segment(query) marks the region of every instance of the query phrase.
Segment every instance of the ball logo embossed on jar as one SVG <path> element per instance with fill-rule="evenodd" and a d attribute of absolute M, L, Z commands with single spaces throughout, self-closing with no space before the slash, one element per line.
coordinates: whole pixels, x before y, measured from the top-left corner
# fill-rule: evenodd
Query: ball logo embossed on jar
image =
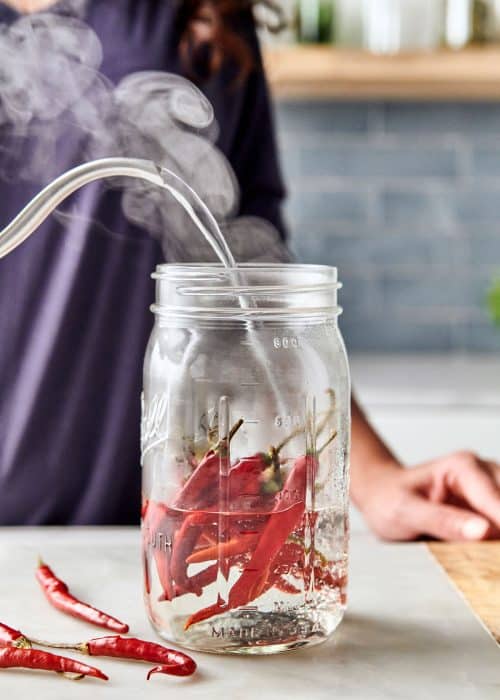
<path fill-rule="evenodd" d="M 146 402 L 144 392 L 141 395 L 141 463 L 143 463 L 146 452 L 163 443 L 168 438 L 162 427 L 163 426 L 168 403 L 167 396 L 163 394 L 153 396 L 148 405 Z"/>

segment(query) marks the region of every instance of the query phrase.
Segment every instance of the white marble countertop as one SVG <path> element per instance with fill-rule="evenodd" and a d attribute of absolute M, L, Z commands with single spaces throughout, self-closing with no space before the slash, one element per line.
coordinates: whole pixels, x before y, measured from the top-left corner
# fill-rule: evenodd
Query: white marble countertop
<path fill-rule="evenodd" d="M 200 672 L 186 680 L 157 675 L 147 684 L 145 677 L 148 666 L 95 658 L 96 664 L 111 677 L 108 684 L 90 680 L 74 683 L 52 674 L 9 670 L 0 672 L 0 698 L 7 700 L 151 699 L 178 696 L 185 698 L 247 700 L 281 698 L 355 699 L 359 700 L 451 698 L 458 700 L 497 700 L 500 696 L 500 653 L 497 645 L 481 625 L 422 544 L 392 545 L 378 543 L 368 534 L 356 532 L 352 539 L 348 614 L 332 640 L 320 646 L 271 657 L 222 657 L 194 653 Z M 155 640 L 143 611 L 138 532 L 134 529 L 4 529 L 0 530 L 0 620 L 32 635 L 74 641 L 96 636 L 96 629 L 56 612 L 45 601 L 33 574 L 37 555 L 41 553 L 70 584 L 75 593 L 130 623 L 132 635 Z"/>

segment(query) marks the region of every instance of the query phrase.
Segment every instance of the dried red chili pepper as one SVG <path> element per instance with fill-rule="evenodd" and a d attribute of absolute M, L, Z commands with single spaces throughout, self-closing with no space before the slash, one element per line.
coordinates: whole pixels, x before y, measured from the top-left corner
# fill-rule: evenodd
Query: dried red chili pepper
<path fill-rule="evenodd" d="M 216 581 L 219 569 L 219 564 L 214 564 L 188 578 L 188 584 L 186 587 L 176 586 L 176 598 L 187 593 L 192 593 L 197 592 L 196 595 L 201 595 L 205 587 L 212 584 Z"/>
<path fill-rule="evenodd" d="M 31 648 L 31 643 L 21 632 L 10 627 L 0 622 L 0 647 L 5 646 L 20 648 Z"/>
<path fill-rule="evenodd" d="M 172 549 L 171 568 L 171 575 L 177 585 L 186 589 L 189 585 L 189 578 L 187 574 L 187 558 L 192 552 L 202 529 L 202 524 L 208 519 L 207 513 L 196 511 L 186 515 L 181 527 L 176 533 Z M 193 592 L 197 595 L 201 594 L 201 590 L 194 589 Z"/>
<path fill-rule="evenodd" d="M 278 445 L 271 447 L 267 453 L 262 452 L 249 457 L 241 458 L 231 469 L 229 473 L 229 489 L 232 502 L 240 496 L 274 496 L 283 487 L 279 456 L 283 448 L 293 439 L 304 432 L 304 428 L 297 428 Z"/>
<path fill-rule="evenodd" d="M 147 557 L 147 552 L 145 548 L 143 548 L 142 556 L 143 564 L 143 573 L 144 589 L 147 595 L 151 595 L 151 576 L 148 555 Z"/>
<path fill-rule="evenodd" d="M 83 643 L 73 645 L 44 642 L 35 642 L 38 644 L 55 648 L 75 650 L 90 656 L 97 656 L 127 659 L 159 664 L 166 669 L 173 675 L 189 676 L 196 671 L 196 663 L 192 658 L 182 652 L 164 647 L 156 643 L 133 638 L 117 636 L 107 636 L 93 639 Z"/>
<path fill-rule="evenodd" d="M 189 559 L 194 553 L 195 546 L 205 528 L 218 519 L 218 513 L 212 512 L 194 511 L 185 516 L 182 526 L 175 535 L 172 552 L 170 573 L 177 586 L 185 592 L 189 591 L 199 596 L 202 592 L 200 588 L 196 587 L 196 578 L 188 576 L 187 570 L 190 563 Z M 221 560 L 229 558 L 246 550 L 231 552 L 224 554 L 224 545 L 215 545 L 213 550 L 217 550 L 217 554 L 212 558 Z M 229 530 L 236 527 L 240 530 L 241 513 L 233 512 L 226 517 Z M 259 520 L 254 521 L 254 531 L 259 528 Z M 257 513 L 258 518 L 263 514 Z"/>
<path fill-rule="evenodd" d="M 117 636 L 92 639 L 80 648 L 92 656 L 104 656 L 131 659 L 156 663 L 170 669 L 177 675 L 192 675 L 196 669 L 196 664 L 192 658 L 182 652 L 164 647 L 156 643 L 133 638 L 126 638 Z"/>
<path fill-rule="evenodd" d="M 179 508 L 196 511 L 206 505 L 205 501 L 207 494 L 207 490 L 213 488 L 220 473 L 221 459 L 228 459 L 228 446 L 233 437 L 243 424 L 243 419 L 240 419 L 231 429 L 228 436 L 221 439 L 216 446 L 208 451 L 204 456 L 194 471 L 188 479 L 178 494 L 172 505 L 175 508 Z"/>
<path fill-rule="evenodd" d="M 226 542 L 209 546 L 192 553 L 186 560 L 187 564 L 201 563 L 244 553 L 252 550 L 257 542 L 260 533 L 243 534 Z"/>
<path fill-rule="evenodd" d="M 0 650 L 0 668 L 21 668 L 53 671 L 59 673 L 74 674 L 78 677 L 88 676 L 107 681 L 108 677 L 98 669 L 74 660 L 44 651 L 31 649 L 6 647 Z"/>
<path fill-rule="evenodd" d="M 64 582 L 57 578 L 50 568 L 44 562 L 40 561 L 36 573 L 36 577 L 42 588 L 48 601 L 56 608 L 61 611 L 72 616 L 88 622 L 97 626 L 106 628 L 117 632 L 128 633 L 129 627 L 125 624 L 105 613 L 77 599 L 69 593 L 68 587 Z"/>
<path fill-rule="evenodd" d="M 152 675 L 160 673 L 163 674 L 180 676 L 189 675 L 182 672 L 178 672 L 175 667 L 160 665 L 153 668 L 148 672 L 147 677 L 148 682 Z"/>
<path fill-rule="evenodd" d="M 276 466 L 276 459 L 279 453 L 275 450 L 268 453 L 259 453 L 250 457 L 246 457 L 239 460 L 231 469 L 229 473 L 229 493 L 232 501 L 241 496 L 251 496 L 260 495 L 263 491 L 265 492 L 266 485 L 272 481 L 272 477 L 275 473 L 279 474 L 279 464 Z M 268 477 L 267 482 L 264 477 L 268 469 L 275 467 L 272 474 L 268 471 Z"/>
<path fill-rule="evenodd" d="M 301 592 L 299 588 L 298 588 L 282 576 L 273 576 L 270 581 L 270 588 L 274 587 L 286 594 L 295 595 Z"/>

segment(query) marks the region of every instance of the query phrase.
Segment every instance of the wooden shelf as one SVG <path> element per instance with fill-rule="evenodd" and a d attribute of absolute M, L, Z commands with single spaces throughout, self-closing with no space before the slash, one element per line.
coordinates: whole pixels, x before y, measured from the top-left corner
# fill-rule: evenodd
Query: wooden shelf
<path fill-rule="evenodd" d="M 276 97 L 286 99 L 335 99 L 440 100 L 500 101 L 500 47 L 469 48 L 458 52 L 443 50 L 432 53 L 404 54 L 393 56 L 376 56 L 366 52 L 346 50 L 320 46 L 294 46 L 265 49 L 265 61 L 271 86 Z"/>

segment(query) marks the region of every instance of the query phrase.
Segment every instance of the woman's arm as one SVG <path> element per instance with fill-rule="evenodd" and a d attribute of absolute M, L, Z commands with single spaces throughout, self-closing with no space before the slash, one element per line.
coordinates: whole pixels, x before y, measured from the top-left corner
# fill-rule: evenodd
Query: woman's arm
<path fill-rule="evenodd" d="M 500 536 L 500 466 L 492 462 L 487 462 L 468 452 L 461 452 L 423 464 L 411 469 L 405 469 L 373 429 L 360 407 L 353 398 L 352 408 L 351 491 L 352 499 L 376 534 L 385 539 L 394 540 L 412 540 L 422 535 L 426 535 L 446 540 L 476 540 Z"/>

